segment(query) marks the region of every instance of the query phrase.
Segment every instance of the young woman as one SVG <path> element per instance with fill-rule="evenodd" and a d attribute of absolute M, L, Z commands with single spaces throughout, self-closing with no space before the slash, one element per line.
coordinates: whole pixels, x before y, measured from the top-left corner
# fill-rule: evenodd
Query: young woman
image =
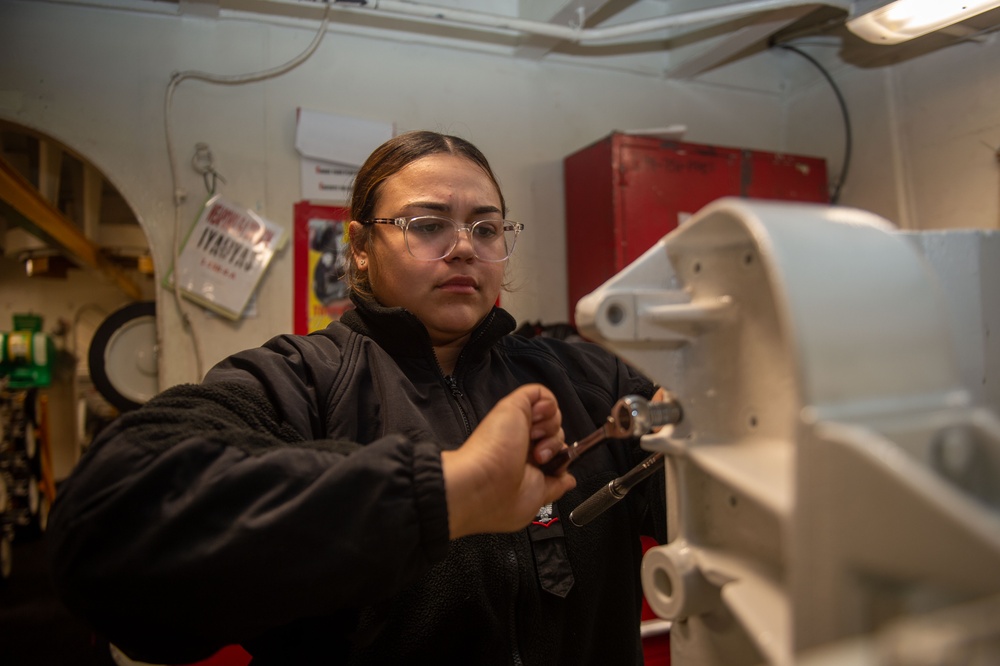
<path fill-rule="evenodd" d="M 521 225 L 504 219 L 507 209 L 496 178 L 480 151 L 461 138 L 411 131 L 378 147 L 359 172 L 353 188 L 349 282 L 355 307 L 338 322 L 307 336 L 284 335 L 220 362 L 199 385 L 175 386 L 114 422 L 93 445 L 59 492 L 48 530 L 54 580 L 66 603 L 133 658 L 160 663 L 190 662 L 236 642 L 254 656 L 253 664 L 640 664 L 640 529 L 665 529 L 662 484 L 641 488 L 582 529 L 561 520 L 582 500 L 645 457 L 635 441 L 608 443 L 574 463 L 569 472 L 548 477 L 538 468 L 565 445 L 592 432 L 626 393 L 652 397 L 654 385 L 597 345 L 515 336 L 513 318 L 495 305 Z"/>

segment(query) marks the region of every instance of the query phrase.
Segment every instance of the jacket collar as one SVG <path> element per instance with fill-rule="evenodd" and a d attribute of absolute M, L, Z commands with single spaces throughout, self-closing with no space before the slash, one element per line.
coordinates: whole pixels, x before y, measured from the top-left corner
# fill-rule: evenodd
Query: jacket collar
<path fill-rule="evenodd" d="M 371 338 L 393 356 L 424 357 L 433 350 L 426 328 L 416 316 L 402 307 L 385 307 L 371 299 L 352 294 L 351 299 L 356 306 L 342 315 L 339 321 L 356 332 Z M 477 360 L 487 353 L 497 341 L 515 329 L 516 322 L 509 313 L 495 306 L 474 331 L 462 353 L 468 361 Z"/>

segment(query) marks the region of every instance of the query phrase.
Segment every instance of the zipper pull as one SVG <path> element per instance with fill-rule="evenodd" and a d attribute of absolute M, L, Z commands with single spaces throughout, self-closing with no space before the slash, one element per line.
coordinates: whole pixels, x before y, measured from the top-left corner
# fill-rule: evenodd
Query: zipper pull
<path fill-rule="evenodd" d="M 448 376 L 446 378 L 452 394 L 456 398 L 462 398 L 463 394 L 457 385 L 457 382 L 453 376 Z"/>

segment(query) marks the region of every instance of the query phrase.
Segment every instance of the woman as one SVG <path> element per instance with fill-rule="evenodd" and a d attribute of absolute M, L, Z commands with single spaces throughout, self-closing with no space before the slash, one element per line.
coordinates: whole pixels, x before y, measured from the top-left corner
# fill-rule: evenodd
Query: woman
<path fill-rule="evenodd" d="M 623 394 L 653 395 L 653 384 L 597 346 L 509 335 L 516 322 L 495 305 L 520 225 L 505 221 L 506 206 L 494 174 L 478 149 L 460 138 L 415 131 L 392 139 L 374 152 L 356 177 L 351 205 L 349 282 L 356 307 L 331 326 L 308 336 L 284 335 L 220 362 L 199 385 L 175 386 L 115 422 L 96 442 L 60 491 L 49 525 L 54 578 L 65 602 L 136 659 L 160 662 L 193 661 L 231 642 L 242 644 L 258 664 L 533 664 L 640 663 L 640 526 L 664 526 L 662 488 L 647 488 L 655 516 L 640 489 L 583 529 L 558 520 L 586 497 L 645 457 L 634 442 L 608 444 L 575 462 L 570 474 L 546 476 L 538 469 L 564 445 L 592 432 Z"/>

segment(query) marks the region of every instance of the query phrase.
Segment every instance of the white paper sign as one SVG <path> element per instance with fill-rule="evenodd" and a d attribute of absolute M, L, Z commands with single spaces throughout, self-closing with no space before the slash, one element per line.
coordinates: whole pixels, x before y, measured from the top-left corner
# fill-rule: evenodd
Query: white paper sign
<path fill-rule="evenodd" d="M 350 192 L 357 169 L 349 166 L 302 157 L 300 161 L 302 198 L 311 201 L 326 201 L 338 203 L 344 203 L 349 200 Z"/>
<path fill-rule="evenodd" d="M 283 244 L 284 228 L 264 219 L 247 209 L 235 205 L 216 194 L 206 203 L 182 247 L 174 269 L 168 277 L 170 284 L 176 278 L 180 290 L 188 298 L 233 320 L 240 318 L 275 252 Z"/>
<path fill-rule="evenodd" d="M 389 123 L 320 112 L 299 108 L 297 112 L 297 124 L 295 146 L 301 157 L 301 186 L 303 199 L 314 201 L 346 202 L 357 170 L 375 149 L 394 135 L 394 126 Z"/>
<path fill-rule="evenodd" d="M 394 130 L 392 123 L 387 123 L 318 112 L 299 108 L 298 113 L 298 120 L 295 146 L 299 153 L 304 157 L 357 168 L 361 166 L 373 150 L 393 136 Z"/>

